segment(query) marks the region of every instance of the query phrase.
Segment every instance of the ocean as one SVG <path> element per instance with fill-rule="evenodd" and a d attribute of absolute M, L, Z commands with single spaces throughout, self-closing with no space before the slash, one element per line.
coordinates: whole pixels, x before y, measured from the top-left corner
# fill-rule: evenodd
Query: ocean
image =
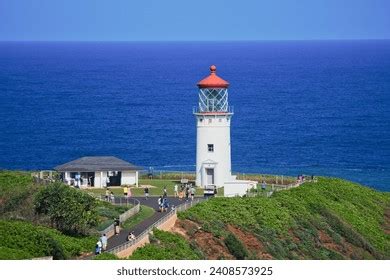
<path fill-rule="evenodd" d="M 156 170 L 194 170 L 196 130 L 192 108 L 197 105 L 197 82 L 209 74 L 209 65 L 217 65 L 217 74 L 230 82 L 229 101 L 235 112 L 231 122 L 233 172 L 281 174 L 289 175 L 308 174 L 342 177 L 381 190 L 390 191 L 390 40 L 373 41 L 275 41 L 253 42 L 6 42 L 0 42 L 0 169 L 45 170 L 85 155 L 113 155 L 146 168 L 152 167 Z"/>

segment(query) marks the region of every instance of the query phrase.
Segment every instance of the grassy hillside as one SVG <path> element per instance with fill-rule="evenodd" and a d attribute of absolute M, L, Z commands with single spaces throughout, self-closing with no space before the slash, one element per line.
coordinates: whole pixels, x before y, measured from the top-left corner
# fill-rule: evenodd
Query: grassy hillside
<path fill-rule="evenodd" d="M 186 260 L 195 260 L 200 258 L 200 254 L 198 254 L 198 251 L 193 248 L 187 243 L 185 239 L 178 235 L 156 229 L 153 230 L 153 235 L 150 239 L 150 243 L 141 248 L 138 249 L 128 258 L 134 260 L 161 260 L 165 259 Z"/>
<path fill-rule="evenodd" d="M 176 229 L 208 258 L 304 259 L 390 259 L 390 193 L 382 193 L 341 179 L 325 178 L 320 178 L 317 183 L 307 183 L 300 187 L 292 190 L 275 193 L 271 198 L 260 197 L 250 198 L 215 198 L 200 204 L 178 215 L 181 219 L 176 225 Z"/>
<path fill-rule="evenodd" d="M 85 252 L 92 252 L 97 238 L 97 230 L 103 229 L 112 223 L 114 219 L 124 212 L 131 208 L 131 206 L 115 206 L 109 203 L 100 201 L 93 201 L 92 210 L 87 212 L 96 212 L 98 224 L 96 228 L 88 226 L 86 234 L 90 236 L 83 237 L 79 237 L 64 231 L 62 232 L 53 229 L 54 223 L 47 213 L 36 213 L 36 199 L 38 194 L 43 190 L 48 190 L 49 186 L 44 187 L 35 184 L 29 172 L 4 171 L 0 171 L 0 234 L 1 238 L 0 251 L 0 259 L 21 259 L 53 255 L 56 259 L 71 258 L 75 257 Z M 63 195 L 54 194 L 49 197 L 54 197 L 59 199 L 58 203 L 55 203 L 53 207 L 59 217 L 81 217 L 84 221 L 86 216 L 81 214 L 85 208 L 83 204 L 77 203 L 76 198 L 79 197 L 78 202 L 83 201 L 91 197 L 75 189 L 66 187 L 65 190 L 69 191 L 69 195 L 65 198 Z M 72 227 L 81 221 L 72 219 Z M 75 210 L 72 216 L 70 212 L 71 209 Z M 83 209 L 76 208 L 81 206 Z"/>
<path fill-rule="evenodd" d="M 80 237 L 76 238 L 65 235 L 54 229 L 42 226 L 38 226 L 25 221 L 0 220 L 0 237 L 1 235 L 0 259 L 22 259 L 48 256 L 52 256 L 56 259 L 65 259 L 78 256 L 83 252 L 90 252 L 93 250 L 96 239 L 95 237 Z"/>

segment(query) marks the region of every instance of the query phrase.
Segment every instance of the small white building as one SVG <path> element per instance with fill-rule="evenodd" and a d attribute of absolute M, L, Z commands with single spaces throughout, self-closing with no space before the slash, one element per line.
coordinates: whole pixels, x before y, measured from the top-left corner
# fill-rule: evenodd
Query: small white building
<path fill-rule="evenodd" d="M 136 185 L 138 188 L 138 175 L 141 168 L 138 167 L 121 159 L 111 156 L 92 156 L 90 157 L 83 157 L 61 165 L 55 167 L 54 170 L 55 170 L 61 173 L 61 177 L 64 183 L 71 185 L 82 187 L 96 187 L 100 188 L 109 186 Z"/>
<path fill-rule="evenodd" d="M 194 114 L 196 118 L 197 133 L 196 150 L 196 185 L 206 188 L 211 186 L 220 187 L 225 186 L 234 187 L 238 190 L 232 190 L 232 194 L 236 193 L 245 194 L 240 190 L 251 188 L 257 184 L 257 182 L 251 181 L 242 181 L 236 180 L 236 176 L 232 176 L 231 163 L 231 150 L 230 129 L 233 110 L 229 105 L 228 100 L 228 91 L 229 83 L 223 79 L 216 75 L 216 68 L 213 64 L 210 68 L 210 75 L 198 82 L 199 94 L 198 106 L 194 110 Z"/>

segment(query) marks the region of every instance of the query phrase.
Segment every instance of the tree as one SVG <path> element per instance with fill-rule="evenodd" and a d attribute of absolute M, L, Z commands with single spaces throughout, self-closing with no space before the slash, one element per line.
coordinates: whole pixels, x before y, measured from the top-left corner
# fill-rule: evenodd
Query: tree
<path fill-rule="evenodd" d="M 86 235 L 89 229 L 97 224 L 98 220 L 98 216 L 96 211 L 97 201 L 92 197 L 87 194 L 59 183 L 53 183 L 41 189 L 36 195 L 34 204 L 36 213 L 46 215 L 50 218 L 52 225 L 62 232 L 73 235 Z"/>

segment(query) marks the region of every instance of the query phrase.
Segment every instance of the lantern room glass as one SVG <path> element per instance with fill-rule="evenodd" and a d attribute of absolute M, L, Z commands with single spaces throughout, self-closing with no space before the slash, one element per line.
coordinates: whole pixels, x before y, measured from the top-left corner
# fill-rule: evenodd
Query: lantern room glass
<path fill-rule="evenodd" d="M 199 92 L 199 111 L 202 112 L 227 112 L 228 110 L 228 92 L 227 88 L 202 88 Z"/>

